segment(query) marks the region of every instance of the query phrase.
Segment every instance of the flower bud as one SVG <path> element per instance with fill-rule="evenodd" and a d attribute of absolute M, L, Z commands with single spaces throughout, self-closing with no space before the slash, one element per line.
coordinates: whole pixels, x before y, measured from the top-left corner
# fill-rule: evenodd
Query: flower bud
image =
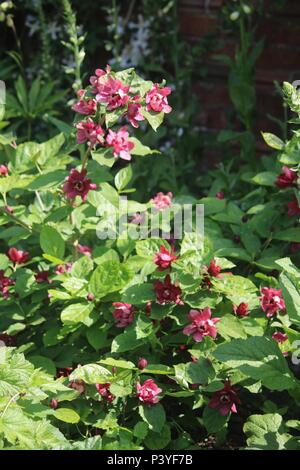
<path fill-rule="evenodd" d="M 137 365 L 139 366 L 137 367 L 141 370 L 145 369 L 148 365 L 148 361 L 144 358 L 140 358 Z"/>

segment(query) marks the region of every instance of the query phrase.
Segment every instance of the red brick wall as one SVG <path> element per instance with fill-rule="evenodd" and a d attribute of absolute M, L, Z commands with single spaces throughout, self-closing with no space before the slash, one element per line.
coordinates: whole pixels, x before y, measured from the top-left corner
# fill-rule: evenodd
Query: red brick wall
<path fill-rule="evenodd" d="M 278 127 L 271 120 L 267 118 L 267 114 L 282 118 L 283 114 L 281 99 L 275 91 L 273 81 L 292 81 L 300 78 L 300 0 L 286 0 L 284 8 L 274 12 L 274 5 L 277 0 L 268 0 L 266 4 L 267 17 L 260 24 L 256 33 L 257 38 L 265 37 L 265 48 L 256 66 L 257 114 L 256 124 L 258 149 L 263 146 L 258 130 L 278 132 Z M 210 131 L 218 131 L 226 128 L 227 122 L 226 113 L 231 106 L 227 87 L 227 75 L 228 69 L 222 64 L 208 57 L 208 78 L 195 84 L 195 89 L 200 99 L 201 109 L 199 116 L 199 124 Z M 193 44 L 198 39 L 210 33 L 217 33 L 217 37 L 222 40 L 225 48 L 221 51 L 213 51 L 220 53 L 224 52 L 233 54 L 236 46 L 232 35 L 218 29 L 220 25 L 220 8 L 225 4 L 226 0 L 179 0 L 180 32 Z"/>

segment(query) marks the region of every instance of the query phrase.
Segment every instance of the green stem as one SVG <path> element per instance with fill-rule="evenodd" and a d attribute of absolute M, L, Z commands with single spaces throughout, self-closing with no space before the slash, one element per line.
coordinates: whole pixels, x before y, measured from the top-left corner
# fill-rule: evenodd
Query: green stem
<path fill-rule="evenodd" d="M 29 231 L 32 232 L 34 231 L 31 226 L 24 222 L 13 214 L 9 212 L 3 208 L 0 208 L 0 213 L 4 214 L 6 215 L 16 223 L 20 225 Z"/>
<path fill-rule="evenodd" d="M 3 418 L 6 412 L 10 405 L 17 397 L 21 396 L 21 393 L 19 392 L 17 393 L 13 396 L 12 396 L 6 405 L 1 415 L 1 418 Z"/>
<path fill-rule="evenodd" d="M 81 171 L 83 171 L 85 168 L 87 164 L 88 160 L 91 150 L 91 148 L 89 147 L 86 152 L 83 158 L 82 163 L 82 167 Z"/>

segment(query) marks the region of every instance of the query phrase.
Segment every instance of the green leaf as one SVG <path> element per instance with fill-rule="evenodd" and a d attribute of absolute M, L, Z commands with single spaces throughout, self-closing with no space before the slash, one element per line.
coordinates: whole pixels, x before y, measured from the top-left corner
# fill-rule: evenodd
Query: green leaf
<path fill-rule="evenodd" d="M 159 250 L 162 245 L 166 247 L 167 249 L 168 245 L 166 241 L 160 238 L 152 238 L 150 239 L 137 241 L 136 245 L 136 249 L 137 255 L 138 255 L 144 258 L 148 258 L 152 260 L 154 256 Z"/>
<path fill-rule="evenodd" d="M 214 368 L 209 360 L 204 358 L 199 358 L 196 362 L 192 362 L 186 365 L 186 376 L 187 382 L 194 384 L 207 384 L 210 380 L 214 378 L 215 374 Z"/>
<path fill-rule="evenodd" d="M 132 392 L 132 387 L 129 385 L 125 385 L 127 386 L 117 383 L 113 382 L 110 387 L 110 392 L 117 397 L 124 397 L 130 395 Z"/>
<path fill-rule="evenodd" d="M 101 359 L 100 362 L 102 364 L 107 365 L 118 368 L 131 370 L 135 368 L 135 367 L 134 363 L 130 362 L 131 361 L 120 360 L 112 358 L 108 358 L 104 359 Z"/>
<path fill-rule="evenodd" d="M 40 145 L 40 152 L 37 160 L 39 164 L 43 165 L 57 155 L 62 146 L 65 141 L 64 133 L 60 133 L 55 136 L 47 141 L 41 144 Z"/>
<path fill-rule="evenodd" d="M 280 391 L 294 388 L 296 383 L 294 378 L 291 374 L 288 365 L 277 344 L 272 338 L 254 336 L 246 339 L 235 339 L 227 343 L 219 345 L 212 354 L 218 360 L 226 363 L 229 367 L 238 369 L 244 374 L 256 380 L 261 380 L 262 384 L 271 390 L 276 390 Z"/>
<path fill-rule="evenodd" d="M 125 287 L 131 280 L 134 274 L 126 265 L 122 264 L 116 260 L 108 260 L 100 264 L 93 273 L 90 280 L 89 286 L 90 292 L 94 294 L 96 298 L 101 298 L 110 293 L 118 291 Z"/>
<path fill-rule="evenodd" d="M 273 235 L 273 237 L 275 240 L 279 240 L 291 242 L 295 242 L 300 243 L 300 231 L 298 227 L 296 228 L 291 228 L 278 232 Z"/>
<path fill-rule="evenodd" d="M 111 168 L 114 164 L 116 160 L 112 153 L 111 149 L 104 148 L 100 148 L 100 149 L 96 151 L 92 151 L 91 153 L 93 160 L 94 160 L 101 165 L 107 166 L 107 167 Z"/>
<path fill-rule="evenodd" d="M 226 202 L 223 198 L 223 200 L 218 199 L 215 197 L 206 197 L 199 200 L 199 204 L 204 204 L 204 208 L 205 216 L 218 213 L 223 212 L 226 206 Z"/>
<path fill-rule="evenodd" d="M 0 397 L 8 396 L 12 396 L 19 392 L 24 390 L 28 387 L 30 383 L 31 377 L 34 371 L 34 366 L 30 362 L 26 360 L 23 354 L 17 353 L 13 353 L 11 349 L 2 347 L 0 350 Z"/>
<path fill-rule="evenodd" d="M 149 429 L 157 433 L 161 431 L 165 423 L 166 419 L 165 411 L 163 407 L 160 403 L 153 405 L 139 405 L 139 413 L 141 417 L 148 425 Z"/>
<path fill-rule="evenodd" d="M 265 186 L 269 186 L 273 187 L 275 183 L 276 179 L 278 175 L 277 173 L 269 171 L 264 171 L 266 172 L 261 172 L 251 179 L 252 182 L 256 184 Z"/>
<path fill-rule="evenodd" d="M 148 433 L 148 425 L 147 423 L 143 421 L 140 421 L 136 423 L 133 430 L 133 435 L 139 439 L 142 440 L 145 438 Z"/>
<path fill-rule="evenodd" d="M 133 324 L 126 328 L 124 332 L 114 338 L 112 342 L 111 349 L 111 353 L 118 353 L 133 350 L 139 347 L 143 344 L 145 339 L 152 334 L 153 330 L 153 326 L 150 320 L 139 315 Z"/>
<path fill-rule="evenodd" d="M 219 292 L 224 294 L 227 298 L 237 305 L 241 302 L 248 300 L 250 298 L 256 298 L 257 287 L 255 285 L 250 279 L 245 278 L 241 276 L 229 275 L 223 275 L 222 278 L 216 279 L 216 277 L 213 281 L 214 288 Z"/>
<path fill-rule="evenodd" d="M 267 144 L 269 146 L 274 149 L 278 150 L 282 150 L 283 149 L 285 145 L 283 141 L 278 137 L 275 135 L 271 133 L 266 132 L 262 132 L 262 136 Z"/>
<path fill-rule="evenodd" d="M 149 431 L 148 435 L 146 437 L 144 442 L 148 449 L 153 450 L 158 450 L 163 449 L 168 445 L 171 440 L 171 433 L 170 428 L 166 423 L 162 428 L 161 432 L 157 432 Z"/>
<path fill-rule="evenodd" d="M 220 335 L 226 339 L 235 338 L 246 338 L 247 336 L 243 326 L 243 322 L 238 318 L 235 316 L 228 314 L 223 316 L 222 316 L 220 321 L 217 326 L 218 332 Z"/>
<path fill-rule="evenodd" d="M 65 243 L 59 232 L 54 228 L 50 226 L 43 226 L 40 235 L 40 245 L 44 253 L 48 254 L 60 259 L 64 258 L 65 248 Z"/>
<path fill-rule="evenodd" d="M 128 165 L 120 170 L 116 175 L 115 178 L 115 184 L 118 190 L 120 191 L 124 189 L 128 184 L 132 178 L 133 172 L 132 174 L 132 169 L 131 165 Z"/>
<path fill-rule="evenodd" d="M 113 126 L 119 120 L 122 115 L 124 115 L 124 109 L 122 106 L 121 108 L 113 110 L 114 111 L 107 111 L 106 109 L 105 116 L 105 123 L 107 128 L 109 128 Z"/>
<path fill-rule="evenodd" d="M 153 284 L 147 283 L 149 284 L 143 284 L 131 286 L 122 293 L 122 301 L 125 302 L 136 305 L 142 305 L 147 303 L 148 301 L 155 300 L 155 295 L 153 287 Z"/>
<path fill-rule="evenodd" d="M 41 175 L 40 175 L 28 184 L 26 188 L 27 189 L 34 191 L 41 189 L 44 190 L 61 185 L 65 178 L 67 174 L 67 172 L 59 170 L 51 172 Z"/>
<path fill-rule="evenodd" d="M 218 432 L 219 431 L 225 426 L 228 420 L 228 416 L 222 416 L 217 409 L 213 409 L 207 406 L 204 409 L 203 415 L 202 417 L 203 423 L 209 434 Z"/>
<path fill-rule="evenodd" d="M 164 119 L 164 114 L 163 112 L 157 113 L 153 112 L 149 112 L 144 109 L 142 109 L 141 112 L 142 114 L 148 122 L 154 131 L 158 130 L 157 129 L 162 123 Z"/>
<path fill-rule="evenodd" d="M 86 278 L 93 269 L 93 261 L 90 257 L 86 256 L 83 256 L 73 264 L 71 272 L 72 276 L 76 278 Z"/>
<path fill-rule="evenodd" d="M 105 330 L 100 329 L 98 325 L 94 325 L 88 329 L 86 333 L 86 336 L 91 346 L 97 351 L 102 348 L 106 346 L 108 342 L 107 338 L 107 334 Z"/>
<path fill-rule="evenodd" d="M 36 367 L 34 368 L 39 368 L 43 370 L 49 374 L 49 375 L 54 376 L 56 375 L 56 367 L 54 363 L 50 358 L 38 355 L 34 355 L 36 356 L 31 356 L 27 359 Z"/>
<path fill-rule="evenodd" d="M 144 145 L 137 139 L 133 137 L 129 139 L 133 144 L 134 142 L 134 147 L 130 152 L 132 155 L 143 156 L 151 154 L 158 154 L 162 153 L 157 150 L 153 150 L 149 147 Z"/>
<path fill-rule="evenodd" d="M 111 375 L 111 372 L 107 369 L 97 364 L 87 364 L 77 368 L 72 372 L 70 376 L 69 375 L 70 380 L 83 380 L 86 384 L 106 383 Z"/>
<path fill-rule="evenodd" d="M 4 254 L 0 254 L 0 270 L 4 270 L 5 271 L 9 265 L 10 263 L 10 261 L 8 257 Z"/>
<path fill-rule="evenodd" d="M 74 410 L 67 408 L 59 408 L 55 410 L 54 415 L 58 420 L 68 423 L 73 424 L 77 423 L 80 421 L 80 417 Z"/>
<path fill-rule="evenodd" d="M 281 427 L 282 423 L 282 416 L 279 414 L 273 413 L 275 414 L 255 415 L 250 416 L 245 424 L 243 429 L 247 437 L 247 445 L 250 450 L 282 450 L 286 448 L 285 444 L 291 437 L 290 435 L 282 433 Z"/>
<path fill-rule="evenodd" d="M 64 308 L 61 313 L 61 320 L 64 324 L 68 325 L 72 325 L 81 322 L 89 326 L 89 321 L 91 312 L 93 311 L 94 307 L 93 303 L 89 302 L 78 303 L 72 304 Z"/>
<path fill-rule="evenodd" d="M 197 362 L 193 362 L 186 364 L 178 364 L 174 366 L 175 373 L 175 377 L 179 379 L 180 382 L 185 381 L 191 384 L 207 384 L 210 380 L 214 378 L 215 374 L 214 368 L 209 360 L 202 357 L 203 358 L 199 358 Z"/>
<path fill-rule="evenodd" d="M 298 280 L 298 287 L 296 281 L 291 275 L 284 274 L 286 273 L 281 273 L 279 280 L 280 285 L 285 303 L 286 308 L 290 321 L 296 325 L 300 325 L 300 284 Z"/>

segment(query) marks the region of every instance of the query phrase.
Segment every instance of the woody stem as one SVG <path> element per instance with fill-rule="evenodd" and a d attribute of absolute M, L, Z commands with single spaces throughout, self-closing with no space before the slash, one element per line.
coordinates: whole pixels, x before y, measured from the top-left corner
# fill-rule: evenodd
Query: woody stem
<path fill-rule="evenodd" d="M 81 171 L 83 171 L 85 168 L 87 164 L 89 155 L 91 150 L 91 148 L 89 147 L 86 152 L 83 158 L 82 163 L 82 167 Z"/>

